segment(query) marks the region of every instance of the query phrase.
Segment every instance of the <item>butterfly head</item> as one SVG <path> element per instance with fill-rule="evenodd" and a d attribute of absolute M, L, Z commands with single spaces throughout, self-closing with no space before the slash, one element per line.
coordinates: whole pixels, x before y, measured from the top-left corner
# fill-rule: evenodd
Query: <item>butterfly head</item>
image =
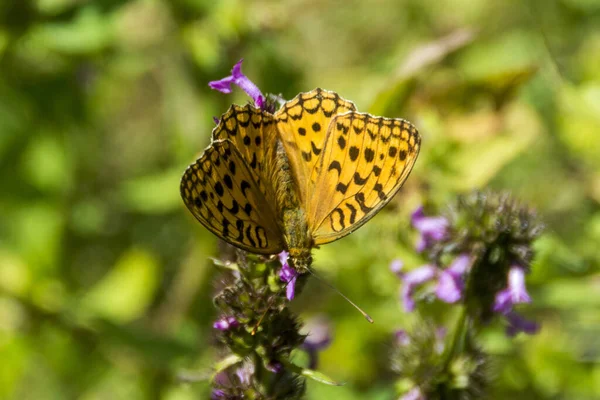
<path fill-rule="evenodd" d="M 312 257 L 310 249 L 289 249 L 289 258 L 293 267 L 299 274 L 303 274 L 307 272 L 312 264 Z"/>

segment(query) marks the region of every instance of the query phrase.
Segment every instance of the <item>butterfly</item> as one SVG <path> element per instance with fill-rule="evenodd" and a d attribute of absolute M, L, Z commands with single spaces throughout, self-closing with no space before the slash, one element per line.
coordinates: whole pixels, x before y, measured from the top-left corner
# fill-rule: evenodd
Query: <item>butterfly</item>
<path fill-rule="evenodd" d="M 284 103 L 278 111 L 270 113 L 248 104 L 244 106 L 232 105 L 213 130 L 211 143 L 197 160 L 186 169 L 181 180 L 180 191 L 184 202 L 193 215 L 209 230 L 223 240 L 248 252 L 267 255 L 288 251 L 291 263 L 299 273 L 306 272 L 312 262 L 311 249 L 342 238 L 362 226 L 389 202 L 409 176 L 420 150 L 420 136 L 416 128 L 407 120 L 378 117 L 358 112 L 353 103 L 340 97 L 337 93 L 317 88 Z"/>

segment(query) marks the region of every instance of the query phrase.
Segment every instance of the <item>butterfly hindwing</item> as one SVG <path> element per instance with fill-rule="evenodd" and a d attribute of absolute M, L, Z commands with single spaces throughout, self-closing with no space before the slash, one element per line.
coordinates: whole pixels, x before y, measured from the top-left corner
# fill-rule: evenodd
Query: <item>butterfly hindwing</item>
<path fill-rule="evenodd" d="M 314 183 L 310 181 L 311 176 L 323 149 L 323 145 L 330 121 L 338 114 L 356 110 L 355 106 L 352 102 L 342 99 L 337 93 L 317 88 L 310 92 L 300 94 L 293 99 L 285 103 L 275 114 L 277 128 L 282 142 L 290 162 L 298 188 L 300 200 L 305 203 L 312 195 Z"/>
<path fill-rule="evenodd" d="M 282 236 L 272 206 L 258 187 L 252 171 L 241 154 L 230 140 L 215 140 L 197 161 L 189 166 L 182 177 L 180 189 L 182 198 L 190 211 L 202 224 L 217 236 L 235 246 L 254 253 L 265 254 L 279 253 L 284 247 Z"/>
<path fill-rule="evenodd" d="M 324 244 L 338 239 L 352 232 L 364 224 L 391 200 L 407 178 L 416 160 L 420 146 L 420 137 L 415 127 L 406 120 L 375 117 L 365 113 L 349 112 L 333 118 L 329 126 L 319 163 L 311 178 L 315 181 L 315 189 L 308 207 L 308 215 L 309 223 L 316 245 Z"/>

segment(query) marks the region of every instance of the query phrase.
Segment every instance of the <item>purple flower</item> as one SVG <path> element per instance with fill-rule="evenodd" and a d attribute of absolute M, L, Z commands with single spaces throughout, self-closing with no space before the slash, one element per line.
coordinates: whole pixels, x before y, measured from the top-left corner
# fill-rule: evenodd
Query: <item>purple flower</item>
<path fill-rule="evenodd" d="M 232 317 L 224 317 L 218 320 L 213 323 L 213 328 L 223 331 L 229 330 L 230 328 L 234 328 L 239 326 L 239 323 L 236 318 L 231 316 Z"/>
<path fill-rule="evenodd" d="M 226 398 L 226 394 L 223 390 L 219 389 L 213 389 L 212 393 L 211 394 L 210 400 L 215 400 L 224 399 Z"/>
<path fill-rule="evenodd" d="M 239 383 L 244 386 L 249 386 L 251 382 L 251 378 L 254 373 L 254 368 L 252 364 L 248 363 L 246 363 L 235 371 L 235 374 L 239 380 Z"/>
<path fill-rule="evenodd" d="M 243 59 L 234 65 L 231 75 L 217 81 L 213 81 L 209 82 L 209 85 L 212 89 L 217 90 L 223 93 L 231 93 L 232 91 L 231 85 L 234 84 L 238 86 L 248 94 L 253 100 L 256 106 L 262 109 L 265 105 L 265 98 L 257 86 L 241 72 L 241 66 Z"/>
<path fill-rule="evenodd" d="M 532 335 L 538 332 L 540 328 L 539 324 L 532 321 L 526 319 L 521 316 L 513 311 L 504 314 L 509 325 L 506 329 L 506 334 L 511 337 L 516 335 L 517 333 L 522 332 Z"/>
<path fill-rule="evenodd" d="M 316 369 L 318 362 L 318 352 L 329 346 L 331 342 L 331 329 L 329 321 L 322 317 L 317 317 L 307 322 L 303 330 L 308 332 L 308 333 L 302 345 L 302 347 L 307 353 L 309 357 L 309 369 Z"/>
<path fill-rule="evenodd" d="M 390 270 L 399 277 L 401 278 L 405 275 L 402 271 L 404 264 L 400 259 L 394 259 L 390 265 Z"/>
<path fill-rule="evenodd" d="M 407 312 L 414 311 L 415 303 L 412 297 L 415 287 L 431 280 L 436 276 L 436 267 L 429 265 L 425 265 L 404 274 L 403 278 L 404 284 L 402 290 L 402 296 L 404 307 Z"/>
<path fill-rule="evenodd" d="M 531 299 L 526 290 L 525 281 L 525 269 L 518 265 L 513 265 L 510 269 L 508 275 L 508 287 L 497 293 L 493 307 L 493 311 L 505 314 L 511 311 L 515 304 L 531 302 Z"/>
<path fill-rule="evenodd" d="M 426 400 L 425 396 L 423 395 L 418 387 L 415 387 L 408 392 L 401 396 L 398 400 Z"/>
<path fill-rule="evenodd" d="M 278 373 L 282 371 L 283 369 L 283 365 L 280 363 L 276 361 L 271 361 L 267 366 L 266 364 L 266 369 L 274 373 Z"/>
<path fill-rule="evenodd" d="M 446 269 L 441 271 L 438 276 L 438 282 L 436 290 L 436 296 L 441 300 L 448 303 L 454 303 L 460 300 L 462 296 L 462 292 L 464 288 L 463 276 L 467 271 L 471 263 L 470 256 L 463 254 L 456 258 L 452 264 Z"/>
<path fill-rule="evenodd" d="M 279 259 L 282 266 L 279 275 L 281 280 L 287 284 L 286 293 L 287 299 L 291 301 L 295 295 L 295 286 L 297 278 L 299 275 L 297 271 L 293 268 L 289 266 L 288 260 L 289 252 L 284 251 L 279 254 Z"/>
<path fill-rule="evenodd" d="M 435 242 L 444 239 L 447 233 L 448 225 L 447 219 L 443 217 L 429 217 L 425 216 L 422 205 L 411 214 L 411 223 L 415 229 L 416 229 L 420 232 L 421 236 L 417 245 L 416 248 L 419 253 L 423 251 L 430 246 Z"/>
<path fill-rule="evenodd" d="M 410 342 L 410 338 L 408 334 L 405 330 L 401 329 L 399 329 L 394 333 L 395 339 L 397 344 L 401 346 L 405 346 L 409 344 Z"/>

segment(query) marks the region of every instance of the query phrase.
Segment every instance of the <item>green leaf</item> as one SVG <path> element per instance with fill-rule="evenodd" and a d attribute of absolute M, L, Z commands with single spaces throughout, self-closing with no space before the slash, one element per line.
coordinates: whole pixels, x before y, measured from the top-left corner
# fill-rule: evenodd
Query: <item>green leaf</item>
<path fill-rule="evenodd" d="M 322 383 L 333 386 L 342 386 L 346 383 L 339 383 L 335 381 L 331 378 L 320 372 L 313 370 L 305 368 L 300 367 L 288 361 L 281 362 L 290 370 L 295 373 L 302 376 L 316 381 Z"/>
<path fill-rule="evenodd" d="M 236 354 L 232 354 L 222 359 L 216 363 L 214 368 L 214 372 L 211 376 L 211 381 L 215 381 L 214 380 L 217 375 L 217 374 L 238 363 L 242 361 L 242 357 L 241 357 Z"/>

